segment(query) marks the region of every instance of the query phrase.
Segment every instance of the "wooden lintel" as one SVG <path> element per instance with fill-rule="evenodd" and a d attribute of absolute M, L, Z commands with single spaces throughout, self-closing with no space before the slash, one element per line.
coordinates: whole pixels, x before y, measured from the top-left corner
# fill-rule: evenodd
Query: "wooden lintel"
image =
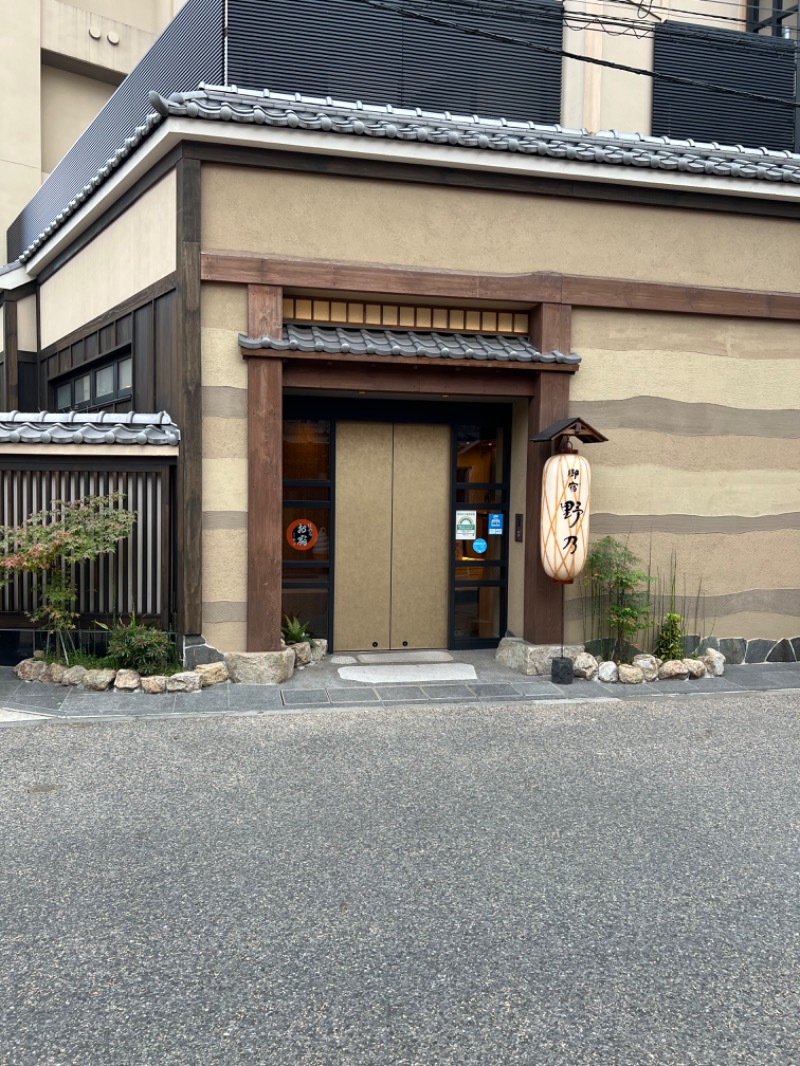
<path fill-rule="evenodd" d="M 551 273 L 491 274 L 439 270 L 343 261 L 331 261 L 209 250 L 202 252 L 202 277 L 203 281 L 275 286 L 325 292 L 346 291 L 391 295 L 556 304 L 579 307 L 592 307 L 800 321 L 800 297 L 797 293 L 708 287 Z"/>
<path fill-rule="evenodd" d="M 203 280 L 209 281 L 357 292 L 409 296 L 422 295 L 458 299 L 503 300 L 534 303 L 544 300 L 560 302 L 561 276 L 547 273 L 533 274 L 486 274 L 341 261 L 330 261 L 288 257 L 263 256 L 225 251 L 205 251 L 203 255 Z"/>
<path fill-rule="evenodd" d="M 319 389 L 376 393 L 394 392 L 420 395 L 510 397 L 534 395 L 539 374 L 515 375 L 498 373 L 469 363 L 463 368 L 449 366 L 404 366 L 400 359 L 394 360 L 392 365 L 366 365 L 358 366 L 342 364 L 337 361 L 303 361 L 292 359 L 284 364 L 284 388 Z"/>

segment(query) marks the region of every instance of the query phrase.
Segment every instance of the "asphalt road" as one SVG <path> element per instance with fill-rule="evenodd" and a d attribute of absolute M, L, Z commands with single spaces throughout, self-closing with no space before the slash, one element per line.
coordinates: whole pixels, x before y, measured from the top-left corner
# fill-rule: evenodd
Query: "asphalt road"
<path fill-rule="evenodd" d="M 20 727 L 0 730 L 0 1064 L 352 1064 L 448 1066 L 523 1064 L 800 1064 L 800 695 L 779 693 L 587 705 L 481 707 Z"/>

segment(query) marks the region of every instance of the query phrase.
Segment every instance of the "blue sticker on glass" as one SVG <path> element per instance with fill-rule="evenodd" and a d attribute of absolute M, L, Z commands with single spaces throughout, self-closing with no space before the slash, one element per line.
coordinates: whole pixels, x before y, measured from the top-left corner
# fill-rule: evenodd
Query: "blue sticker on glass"
<path fill-rule="evenodd" d="M 488 529 L 488 535 L 502 535 L 504 528 L 504 514 L 489 514 Z"/>
<path fill-rule="evenodd" d="M 472 544 L 472 548 L 475 553 L 481 554 L 486 552 L 488 546 L 486 540 L 482 539 L 476 539 Z"/>

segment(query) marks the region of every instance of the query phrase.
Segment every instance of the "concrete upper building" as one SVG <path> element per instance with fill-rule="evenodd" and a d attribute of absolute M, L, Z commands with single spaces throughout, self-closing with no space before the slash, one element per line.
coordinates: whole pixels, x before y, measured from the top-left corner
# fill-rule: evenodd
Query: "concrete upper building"
<path fill-rule="evenodd" d="M 0 111 L 0 229 L 3 235 L 0 256 L 5 261 L 5 232 L 11 222 L 140 59 L 182 5 L 184 0 L 93 0 L 77 5 L 61 0 L 8 0 L 2 5 L 4 56 L 0 72 L 0 91 L 5 104 Z"/>
<path fill-rule="evenodd" d="M 517 52 L 512 67 L 528 60 L 527 88 L 516 93 L 517 114 L 502 110 L 503 117 L 530 118 L 578 129 L 652 133 L 760 147 L 796 148 L 795 111 L 752 98 L 710 93 L 698 85 L 727 83 L 744 94 L 794 98 L 794 43 L 798 15 L 788 4 L 740 0 L 671 0 L 633 4 L 625 0 L 565 0 L 564 5 L 538 0 L 507 5 L 506 19 L 493 22 L 496 39 L 484 38 L 483 46 L 507 58 L 512 37 L 530 38 L 537 47 Z M 5 233 L 9 225 L 178 11 L 185 0 L 90 0 L 78 5 L 62 0 L 5 0 L 3 16 L 6 48 L 0 83 L 4 105 L 0 118 L 0 257 L 5 261 Z M 309 84 L 302 68 L 319 60 L 301 39 L 316 14 L 316 3 L 301 0 L 291 8 L 303 92 L 322 92 L 323 84 Z M 389 15 L 365 1 L 360 5 L 328 5 L 328 18 L 360 21 L 351 34 L 361 49 L 370 35 L 370 20 Z M 427 12 L 433 21 L 416 24 L 420 39 L 446 31 L 438 22 L 469 20 L 468 4 Z M 407 93 L 415 106 L 462 108 L 431 99 L 430 88 L 437 80 L 424 71 Z M 399 103 L 388 79 L 374 78 L 373 104 Z M 274 78 L 265 71 L 266 84 L 251 87 L 294 91 L 277 58 Z M 347 99 L 361 97 L 346 84 L 330 91 Z M 365 99 L 370 95 L 361 69 L 356 80 Z M 208 0 L 209 11 L 217 3 L 224 15 L 227 0 Z M 470 109 L 491 116 L 491 100 L 489 106 Z M 652 72 L 655 65 L 659 78 L 633 71 Z M 327 71 L 334 81 L 343 71 Z M 453 74 L 441 71 L 440 82 Z"/>

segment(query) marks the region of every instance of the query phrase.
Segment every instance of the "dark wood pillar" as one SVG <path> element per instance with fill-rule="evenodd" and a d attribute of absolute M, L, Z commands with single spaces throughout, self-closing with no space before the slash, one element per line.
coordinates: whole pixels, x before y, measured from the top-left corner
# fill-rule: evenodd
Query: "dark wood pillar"
<path fill-rule="evenodd" d="M 248 572 L 247 595 L 247 651 L 271 651 L 280 649 L 282 589 L 282 521 L 283 361 L 266 350 L 242 350 L 248 361 Z M 282 289 L 274 286 L 249 285 L 248 290 L 248 334 L 250 338 L 279 337 L 282 329 Z"/>
<path fill-rule="evenodd" d="M 535 644 L 559 643 L 563 636 L 563 588 L 546 575 L 540 562 L 540 509 L 542 476 L 544 465 L 550 455 L 550 444 L 531 444 L 531 438 L 553 422 L 568 416 L 570 373 L 555 370 L 540 372 L 536 393 L 529 402 L 525 534 L 525 577 L 523 638 Z M 569 354 L 571 307 L 554 304 L 541 304 L 531 316 L 531 342 L 543 352 L 558 350 Z"/>
<path fill-rule="evenodd" d="M 19 409 L 18 370 L 18 310 L 16 300 L 7 296 L 4 302 L 4 336 L 0 338 L 0 348 L 4 353 L 3 365 L 0 371 L 3 375 L 3 380 L 0 384 L 0 395 L 3 399 L 3 409 L 9 411 Z"/>
<path fill-rule="evenodd" d="M 200 221 L 201 165 L 199 160 L 183 158 L 177 164 L 177 279 L 178 311 L 175 326 L 175 357 L 172 368 L 172 386 L 176 421 L 182 434 L 176 474 L 176 571 L 178 630 L 185 635 L 200 635 L 202 623 L 202 442 L 200 278 Z"/>

